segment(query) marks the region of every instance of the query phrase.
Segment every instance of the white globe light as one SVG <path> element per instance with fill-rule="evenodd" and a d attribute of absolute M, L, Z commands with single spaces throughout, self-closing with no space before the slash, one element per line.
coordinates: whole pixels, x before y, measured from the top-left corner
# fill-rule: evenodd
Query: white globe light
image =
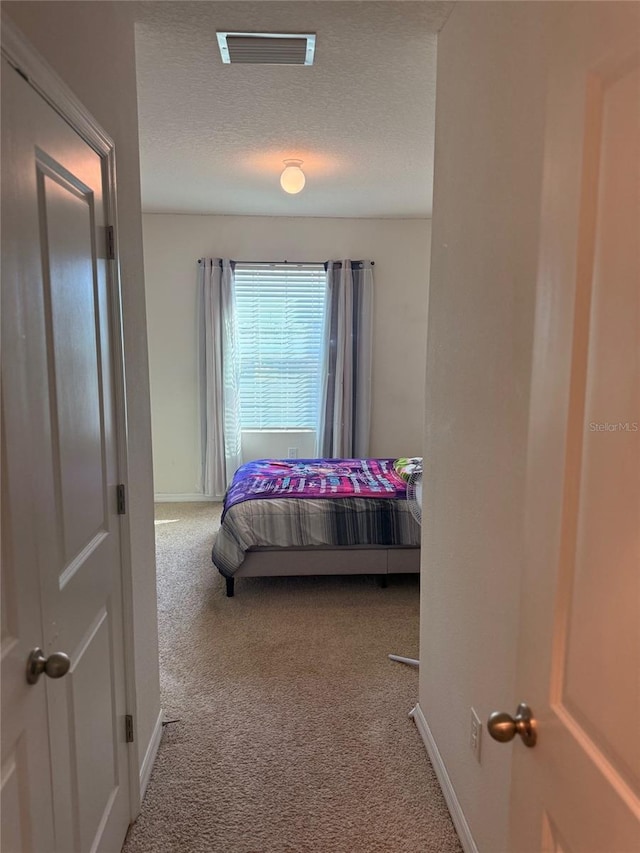
<path fill-rule="evenodd" d="M 290 194 L 297 194 L 304 188 L 306 181 L 305 175 L 300 167 L 303 161 L 299 160 L 285 160 L 284 162 L 286 167 L 283 171 L 280 178 L 280 184 L 284 191 Z"/>

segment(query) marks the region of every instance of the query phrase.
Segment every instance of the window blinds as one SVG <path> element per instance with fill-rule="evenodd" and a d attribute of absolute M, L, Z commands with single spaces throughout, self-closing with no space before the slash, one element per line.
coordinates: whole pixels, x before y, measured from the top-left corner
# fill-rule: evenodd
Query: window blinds
<path fill-rule="evenodd" d="M 239 346 L 241 421 L 243 429 L 316 429 L 321 379 L 322 339 L 326 298 L 326 271 L 322 264 L 265 264 L 237 263 L 235 267 L 235 288 Z"/>

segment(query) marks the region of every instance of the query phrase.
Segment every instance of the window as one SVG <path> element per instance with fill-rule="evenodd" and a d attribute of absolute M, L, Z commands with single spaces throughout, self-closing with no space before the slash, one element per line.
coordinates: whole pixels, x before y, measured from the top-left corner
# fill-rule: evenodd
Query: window
<path fill-rule="evenodd" d="M 322 342 L 326 296 L 326 272 L 323 264 L 261 264 L 237 263 L 235 267 L 235 288 L 239 346 L 241 425 L 243 429 L 316 429 L 321 379 Z"/>

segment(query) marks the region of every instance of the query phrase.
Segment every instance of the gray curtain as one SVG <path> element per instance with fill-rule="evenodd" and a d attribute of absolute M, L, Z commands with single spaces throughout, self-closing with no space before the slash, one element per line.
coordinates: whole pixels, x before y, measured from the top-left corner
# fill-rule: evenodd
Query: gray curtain
<path fill-rule="evenodd" d="M 328 295 L 325 325 L 325 344 L 322 391 L 320 401 L 318 436 L 318 452 L 321 457 L 365 458 L 369 452 L 373 310 L 373 271 L 371 262 L 346 260 L 327 262 L 327 279 Z"/>
<path fill-rule="evenodd" d="M 222 498 L 235 471 L 241 463 L 241 441 L 239 387 L 239 368 L 238 364 L 233 262 L 221 259 L 203 258 L 200 262 L 200 386 L 203 464 L 203 494 L 209 497 Z"/>

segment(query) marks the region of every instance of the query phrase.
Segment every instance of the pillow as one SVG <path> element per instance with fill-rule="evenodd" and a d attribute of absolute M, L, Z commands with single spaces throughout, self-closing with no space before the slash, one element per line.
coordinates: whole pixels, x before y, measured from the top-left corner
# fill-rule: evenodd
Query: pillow
<path fill-rule="evenodd" d="M 408 482 L 411 476 L 415 474 L 422 473 L 423 467 L 423 457 L 402 457 L 394 461 L 394 468 L 397 474 L 404 480 Z"/>

